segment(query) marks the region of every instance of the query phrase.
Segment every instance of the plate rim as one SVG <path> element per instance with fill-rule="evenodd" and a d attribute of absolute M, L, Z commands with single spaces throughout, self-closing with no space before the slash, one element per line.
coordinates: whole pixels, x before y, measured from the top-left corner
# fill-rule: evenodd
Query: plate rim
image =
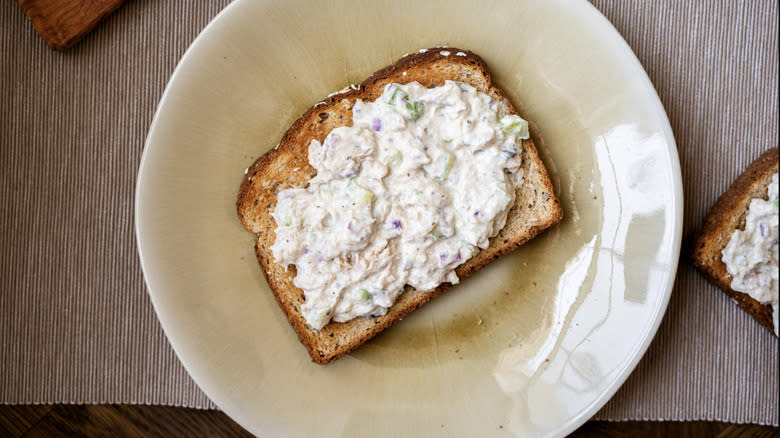
<path fill-rule="evenodd" d="M 674 225 L 671 241 L 670 253 L 672 257 L 663 292 L 643 339 L 632 352 L 629 359 L 618 374 L 590 404 L 555 430 L 550 431 L 547 436 L 565 436 L 575 430 L 593 417 L 595 413 L 610 401 L 636 368 L 654 339 L 663 320 L 671 298 L 678 271 L 681 254 L 684 212 L 684 197 L 681 168 L 678 149 L 668 115 L 659 95 L 641 62 L 621 34 L 599 9 L 587 0 L 568 0 L 583 5 L 590 15 L 615 36 L 617 41 L 624 49 L 632 69 L 641 76 L 641 81 L 648 89 L 648 94 L 662 117 L 658 125 L 663 127 L 665 141 L 671 167 L 671 175 L 674 183 L 673 198 L 669 206 L 673 220 L 668 222 Z M 154 291 L 149 276 L 149 256 L 144 256 L 141 220 L 143 207 L 141 199 L 144 186 L 144 175 L 148 170 L 153 136 L 160 123 L 162 109 L 168 106 L 175 83 L 199 45 L 224 18 L 240 5 L 252 0 L 234 0 L 219 11 L 196 36 L 178 61 L 162 93 L 149 126 L 136 176 L 133 207 L 134 234 L 145 285 L 157 318 L 174 353 L 197 387 L 215 404 L 221 408 L 227 403 L 218 392 L 206 388 L 199 377 L 193 375 L 188 359 L 182 356 L 180 343 L 172 335 L 171 321 L 167 320 L 161 308 L 160 299 Z M 252 433 L 253 428 L 231 416 L 233 420 Z"/>
<path fill-rule="evenodd" d="M 681 254 L 684 213 L 684 196 L 680 163 L 678 149 L 668 114 L 653 83 L 644 67 L 634 51 L 622 35 L 608 18 L 590 2 L 586 0 L 582 0 L 598 20 L 618 37 L 617 41 L 626 51 L 634 68 L 642 75 L 642 82 L 649 88 L 650 94 L 663 115 L 662 124 L 664 128 L 669 158 L 672 165 L 671 171 L 674 182 L 674 196 L 672 204 L 672 214 L 675 218 L 671 252 L 674 254 L 664 289 L 664 294 L 659 305 L 655 310 L 651 324 L 646 332 L 645 336 L 619 374 L 607 387 L 598 398 L 593 401 L 565 426 L 560 434 L 554 436 L 565 436 L 577 429 L 591 418 L 612 399 L 636 368 L 644 356 L 655 337 L 666 314 L 676 280 Z"/>

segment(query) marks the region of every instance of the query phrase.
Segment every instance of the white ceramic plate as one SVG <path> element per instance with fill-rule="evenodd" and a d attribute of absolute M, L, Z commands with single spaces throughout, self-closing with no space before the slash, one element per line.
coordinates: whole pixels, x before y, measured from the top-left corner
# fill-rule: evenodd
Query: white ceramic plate
<path fill-rule="evenodd" d="M 200 35 L 182 59 L 165 92 L 149 134 L 138 176 L 136 219 L 138 243 L 149 292 L 163 328 L 183 364 L 204 392 L 241 425 L 260 436 L 560 436 L 574 429 L 602 407 L 634 368 L 657 330 L 669 298 L 679 254 L 682 214 L 681 177 L 674 139 L 660 101 L 636 57 L 608 21 L 585 1 L 499 0 L 484 4 L 467 1 L 302 2 L 238 0 L 225 9 Z M 407 52 L 439 45 L 462 47 L 480 54 L 522 115 L 534 123 L 538 144 L 557 185 L 565 212 L 564 222 L 435 300 L 354 353 L 326 366 L 312 364 L 270 293 L 253 254 L 253 236 L 242 228 L 235 213 L 234 201 L 245 168 L 276 143 L 286 129 L 305 109 L 333 91 L 359 81 Z"/>

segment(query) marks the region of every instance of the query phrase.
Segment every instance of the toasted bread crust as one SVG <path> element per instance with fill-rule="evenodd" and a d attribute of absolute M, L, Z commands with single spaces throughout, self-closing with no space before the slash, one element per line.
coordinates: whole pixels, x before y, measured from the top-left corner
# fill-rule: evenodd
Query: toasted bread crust
<path fill-rule="evenodd" d="M 319 331 L 309 328 L 299 310 L 304 300 L 303 291 L 294 286 L 295 266 L 286 269 L 275 262 L 270 248 L 274 241 L 276 224 L 271 215 L 279 191 L 294 186 L 304 186 L 317 173 L 308 163 L 308 147 L 313 138 L 322 141 L 335 127 L 352 125 L 351 112 L 356 99 L 374 100 L 382 94 L 384 86 L 389 83 L 406 83 L 416 81 L 427 87 L 443 85 L 446 79 L 466 82 L 497 99 L 506 101 L 512 113 L 517 113 L 501 91 L 493 85 L 485 63 L 476 55 L 468 51 L 454 48 L 434 48 L 405 56 L 395 63 L 376 72 L 359 85 L 329 97 L 306 111 L 287 131 L 277 147 L 261 157 L 249 168 L 239 190 L 237 205 L 238 217 L 248 230 L 258 235 L 255 245 L 256 255 L 274 296 L 314 362 L 324 364 L 336 359 L 351 351 L 446 290 L 450 286 L 447 282 L 430 291 L 418 291 L 408 286 L 384 316 L 372 318 L 356 318 L 345 323 L 331 322 Z M 490 245 L 455 270 L 461 280 L 477 271 L 491 261 L 509 252 L 562 219 L 563 212 L 547 172 L 531 139 L 523 141 L 523 166 L 525 182 L 517 191 L 517 200 L 502 231 L 490 241 Z"/>
<path fill-rule="evenodd" d="M 751 315 L 763 326 L 774 334 L 771 304 L 763 304 L 744 293 L 736 291 L 731 288 L 732 277 L 728 272 L 722 260 L 722 251 L 729 242 L 734 231 L 738 229 L 744 229 L 745 221 L 751 200 L 755 198 L 766 198 L 768 185 L 773 174 L 778 171 L 778 148 L 772 148 L 766 151 L 747 168 L 718 199 L 705 218 L 702 227 L 694 237 L 691 253 L 692 262 L 706 277 L 710 281 L 721 289 L 728 295 L 743 309 Z"/>

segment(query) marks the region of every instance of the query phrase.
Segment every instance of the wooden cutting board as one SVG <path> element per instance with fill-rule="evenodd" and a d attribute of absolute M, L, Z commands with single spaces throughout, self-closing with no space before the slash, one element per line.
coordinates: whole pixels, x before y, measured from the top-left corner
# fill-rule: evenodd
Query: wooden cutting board
<path fill-rule="evenodd" d="M 66 50 L 73 46 L 102 20 L 116 10 L 126 0 L 16 0 L 37 32 L 52 49 L 59 50 Z"/>

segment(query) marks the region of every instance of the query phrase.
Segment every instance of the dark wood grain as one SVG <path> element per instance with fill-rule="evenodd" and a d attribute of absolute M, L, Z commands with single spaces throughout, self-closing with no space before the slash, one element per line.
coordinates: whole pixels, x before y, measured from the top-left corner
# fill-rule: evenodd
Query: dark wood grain
<path fill-rule="evenodd" d="M 18 406 L 0 406 L 0 436 L 20 437 L 27 431 L 40 421 L 46 414 L 52 410 L 52 405 L 20 405 Z"/>
<path fill-rule="evenodd" d="M 569 438 L 599 438 L 603 437 L 616 438 L 655 437 L 716 438 L 778 438 L 778 428 L 749 424 L 743 425 L 715 422 L 705 422 L 701 421 L 693 422 L 620 422 L 590 421 L 571 434 Z"/>
<path fill-rule="evenodd" d="M 184 437 L 251 437 L 253 436 L 220 411 L 214 411 L 172 407 L 131 405 L 0 405 L 0 437 L 25 438 L 50 437 L 165 437 L 175 438 Z M 715 422 L 616 422 L 590 421 L 569 436 L 573 438 L 683 437 L 690 438 L 763 438 L 778 437 L 778 428 L 758 425 L 739 425 Z"/>
<path fill-rule="evenodd" d="M 9 421 L 5 419 L 23 417 L 30 413 L 27 406 L 5 406 L 0 406 L 0 437 L 30 438 L 47 437 L 141 437 L 229 437 L 248 438 L 253 436 L 220 411 L 212 411 L 172 407 L 129 405 L 56 405 L 49 407 L 49 411 L 36 421 L 27 421 L 28 427 L 22 428 L 19 420 Z M 9 422 L 14 428 L 5 428 Z"/>
<path fill-rule="evenodd" d="M 65 50 L 73 46 L 95 27 L 98 23 L 117 9 L 126 0 L 16 0 L 37 32 L 52 49 L 59 50 Z"/>

